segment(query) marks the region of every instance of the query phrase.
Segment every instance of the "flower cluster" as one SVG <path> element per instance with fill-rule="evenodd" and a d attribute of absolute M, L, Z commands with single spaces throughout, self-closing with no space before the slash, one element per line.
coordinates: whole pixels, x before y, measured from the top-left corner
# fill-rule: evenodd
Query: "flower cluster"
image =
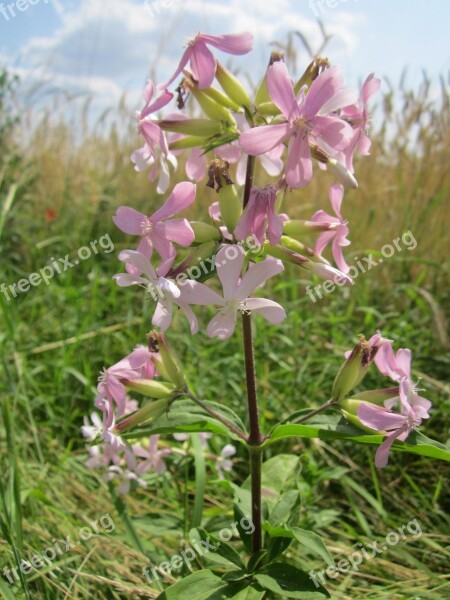
<path fill-rule="evenodd" d="M 385 339 L 378 332 L 367 341 L 362 339 L 353 351 L 346 353 L 346 360 L 335 381 L 333 392 L 334 397 L 339 403 L 345 416 L 359 426 L 362 425 L 367 428 L 378 431 L 387 436 L 385 440 L 378 449 L 375 456 L 375 463 L 378 468 L 384 468 L 388 463 L 390 449 L 395 440 L 404 441 L 414 429 L 420 425 L 423 419 L 429 418 L 429 412 L 432 403 L 418 394 L 418 389 L 411 376 L 411 350 L 401 349 L 394 353 L 391 340 Z M 372 361 L 384 376 L 388 377 L 397 385 L 394 387 L 360 393 L 347 399 L 347 394 L 361 381 Z"/>
<path fill-rule="evenodd" d="M 224 340 L 233 335 L 239 315 L 258 314 L 271 324 L 280 324 L 287 316 L 279 303 L 258 294 L 267 281 L 283 272 L 285 263 L 294 263 L 306 272 L 351 285 L 352 281 L 342 249 L 349 244 L 349 229 L 343 208 L 344 190 L 358 187 L 354 172 L 354 155 L 368 155 L 370 147 L 368 103 L 379 88 L 380 80 L 370 74 L 359 92 L 345 88 L 340 70 L 321 58 L 315 59 L 298 79 L 291 76 L 280 52 L 274 53 L 253 100 L 239 80 L 219 62 L 210 48 L 234 55 L 247 54 L 253 46 L 251 34 L 217 35 L 198 34 L 190 41 L 173 75 L 163 85 L 148 81 L 144 91 L 144 107 L 136 114 L 137 128 L 144 144 L 130 156 L 137 171 L 149 169 L 149 178 L 167 198 L 152 214 L 121 205 L 112 220 L 123 233 L 140 237 L 136 248 L 123 250 L 119 255 L 125 270 L 113 276 L 119 287 L 141 286 L 156 303 L 150 322 L 164 333 L 180 311 L 187 319 L 192 335 L 202 328 L 195 307 L 207 305 L 214 314 L 204 329 L 207 336 Z M 103 412 L 103 420 L 93 416 L 95 435 L 102 435 L 107 448 L 91 447 L 91 465 L 106 464 L 112 477 L 119 476 L 127 483 L 151 469 L 162 473 L 167 448 L 159 449 L 158 436 L 152 436 L 145 447 L 124 443 L 120 433 L 150 417 L 163 415 L 174 400 L 189 393 L 176 362 L 168 357 L 163 334 L 157 334 L 167 357 L 161 357 L 159 345 L 138 346 L 132 353 L 101 374 L 95 406 Z M 395 356 L 391 343 L 378 334 L 352 351 L 334 385 L 334 397 L 348 416 L 364 426 L 385 432 L 388 437 L 376 454 L 377 466 L 387 464 L 389 448 L 395 439 L 403 440 L 428 415 L 429 401 L 421 398 L 412 382 L 409 367 L 410 352 L 402 349 Z M 291 189 L 307 187 L 318 168 L 330 177 L 329 197 L 333 214 L 320 209 L 308 220 L 291 219 L 283 210 L 282 204 Z M 395 381 L 397 387 L 352 398 L 347 397 L 373 360 L 381 371 Z M 184 212 L 192 209 L 201 193 L 208 204 L 208 221 L 189 220 Z M 157 400 L 139 408 L 126 395 L 133 390 Z M 172 173 L 181 157 L 188 179 L 171 186 Z M 225 446 L 218 463 L 220 472 L 227 470 L 233 449 Z M 330 245 L 336 267 L 323 254 Z M 92 438 L 93 428 L 86 424 L 85 431 Z M 206 185 L 199 191 L 199 184 L 207 178 Z M 179 78 L 175 90 L 168 89 Z M 153 379 L 162 374 L 162 381 Z"/>

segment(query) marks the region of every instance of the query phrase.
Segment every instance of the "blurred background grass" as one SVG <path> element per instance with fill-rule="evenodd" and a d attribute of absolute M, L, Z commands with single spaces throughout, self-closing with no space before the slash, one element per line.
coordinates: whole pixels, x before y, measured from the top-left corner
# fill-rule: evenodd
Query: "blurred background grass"
<path fill-rule="evenodd" d="M 123 290 L 114 285 L 110 277 L 121 269 L 116 252 L 130 244 L 110 221 L 116 207 L 125 203 L 150 214 L 161 202 L 144 174 L 135 174 L 128 156 L 139 144 L 125 101 L 117 108 L 113 122 L 104 115 L 93 127 L 89 120 L 89 101 L 81 112 L 71 110 L 71 99 L 54 99 L 70 118 L 55 120 L 56 109 L 44 112 L 11 110 L 14 94 L 4 73 L 1 81 L 0 236 L 0 282 L 11 283 L 46 265 L 52 257 L 74 256 L 79 248 L 109 232 L 116 246 L 112 254 L 101 253 L 9 302 L 0 294 L 3 321 L 0 336 L 2 366 L 0 451 L 3 537 L 0 542 L 0 567 L 14 564 L 14 550 L 25 556 L 43 549 L 51 539 L 74 533 L 88 520 L 110 511 L 118 525 L 113 535 L 95 540 L 62 558 L 57 565 L 28 576 L 21 589 L 0 582 L 0 593 L 6 598 L 156 598 L 140 573 L 147 560 L 127 534 L 126 519 L 100 476 L 83 467 L 86 454 L 80 432 L 82 417 L 91 411 L 98 370 L 118 360 L 144 338 L 150 326 L 151 304 L 136 290 Z M 407 90 L 402 82 L 386 85 L 376 100 L 377 124 L 373 131 L 371 156 L 355 163 L 360 189 L 346 193 L 343 215 L 349 219 L 352 244 L 346 256 L 362 258 L 410 230 L 418 242 L 415 250 L 397 253 L 367 275 L 361 275 L 351 289 L 339 290 L 313 305 L 305 294 L 306 278 L 293 268 L 272 284 L 270 294 L 285 306 L 289 317 L 280 328 L 255 319 L 257 371 L 264 430 L 299 407 L 316 406 L 326 400 L 345 351 L 353 345 L 357 333 L 369 336 L 378 328 L 398 346 L 413 348 L 413 370 L 436 408 L 424 426 L 425 433 L 445 443 L 448 429 L 448 341 L 445 316 L 449 298 L 445 263 L 448 252 L 449 143 L 450 139 L 447 82 L 442 81 L 439 96 L 425 75 L 418 89 Z M 355 543 L 383 539 L 387 532 L 417 517 L 424 536 L 401 543 L 359 570 L 328 583 L 334 599 L 448 598 L 448 466 L 423 458 L 393 453 L 388 469 L 378 472 L 373 467 L 373 449 L 337 442 L 298 440 L 276 449 L 301 453 L 303 466 L 302 513 L 305 524 L 320 528 L 336 561 L 352 552 Z M 168 334 L 204 398 L 223 401 L 245 415 L 240 332 L 224 344 L 200 334 L 191 338 L 181 317 Z M 166 557 L 178 551 L 180 496 L 175 480 L 185 478 L 174 461 L 166 477 L 149 479 L 150 486 L 128 495 L 124 502 L 148 555 Z M 328 175 L 318 172 L 308 189 L 290 192 L 285 209 L 292 217 L 307 218 L 328 202 Z M 216 485 L 207 487 L 205 517 L 211 519 L 229 513 L 230 497 Z M 192 217 L 204 215 L 214 193 L 200 185 Z M 290 556 L 306 570 L 323 568 L 320 562 L 294 548 Z M 233 477 L 238 481 L 246 477 L 245 455 L 239 454 Z M 383 383 L 374 371 L 363 384 L 368 389 Z M 206 325 L 207 310 L 199 318 Z"/>

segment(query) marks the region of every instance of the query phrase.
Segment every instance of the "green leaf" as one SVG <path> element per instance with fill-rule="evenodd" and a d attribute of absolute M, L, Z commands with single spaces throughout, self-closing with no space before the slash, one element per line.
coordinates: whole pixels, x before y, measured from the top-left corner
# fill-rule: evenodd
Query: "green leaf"
<path fill-rule="evenodd" d="M 261 590 L 261 588 L 254 584 L 250 584 L 252 585 L 247 586 L 239 591 L 234 595 L 228 597 L 234 600 L 261 600 L 264 596 L 266 594 L 265 590 Z"/>
<path fill-rule="evenodd" d="M 137 428 L 123 435 L 124 438 L 131 439 L 139 437 L 147 437 L 154 434 L 205 432 L 213 433 L 230 437 L 238 441 L 242 441 L 239 437 L 234 434 L 224 425 L 219 421 L 205 412 L 198 406 L 189 400 L 177 400 L 173 404 L 169 411 L 149 424 Z M 233 412 L 227 409 L 222 405 L 217 405 L 214 403 L 208 403 L 209 406 L 221 414 L 242 430 L 242 425 Z"/>
<path fill-rule="evenodd" d="M 202 528 L 192 529 L 189 535 L 190 539 L 197 543 L 200 540 L 209 542 L 209 546 L 215 549 L 208 551 L 208 547 L 206 544 L 205 549 L 204 556 L 207 560 L 210 559 L 214 560 L 216 556 L 220 557 L 226 561 L 235 565 L 241 569 L 245 569 L 245 566 L 236 550 L 228 544 L 220 540 Z"/>
<path fill-rule="evenodd" d="M 270 513 L 269 519 L 270 524 L 274 526 L 284 524 L 291 520 L 295 523 L 298 523 L 300 496 L 298 490 L 290 490 L 281 496 L 281 497 Z"/>
<path fill-rule="evenodd" d="M 316 533 L 310 530 L 306 530 L 298 527 L 293 527 L 292 531 L 296 539 L 304 546 L 313 553 L 321 557 L 328 565 L 332 566 L 336 565 L 321 537 Z"/>
<path fill-rule="evenodd" d="M 265 446 L 290 437 L 318 438 L 327 440 L 334 439 L 339 439 L 351 441 L 358 443 L 380 445 L 385 439 L 384 435 L 365 433 L 349 423 L 339 415 L 316 416 L 315 421 L 308 424 L 290 424 L 275 426 L 269 438 L 264 444 Z M 395 441 L 392 449 L 450 462 L 450 449 L 442 444 L 429 438 L 417 431 L 413 431 L 405 442 Z"/>
<path fill-rule="evenodd" d="M 325 588 L 319 584 L 315 584 L 307 573 L 291 565 L 280 563 L 272 563 L 255 575 L 256 580 L 266 589 L 276 594 L 279 594 L 279 597 L 294 598 L 305 600 L 309 599 L 330 598 L 329 594 Z"/>
<path fill-rule="evenodd" d="M 187 577 L 182 579 L 170 587 L 157 597 L 157 600 L 208 600 L 214 597 L 213 593 L 225 588 L 229 585 L 210 570 L 205 569 L 200 571 L 195 572 Z"/>

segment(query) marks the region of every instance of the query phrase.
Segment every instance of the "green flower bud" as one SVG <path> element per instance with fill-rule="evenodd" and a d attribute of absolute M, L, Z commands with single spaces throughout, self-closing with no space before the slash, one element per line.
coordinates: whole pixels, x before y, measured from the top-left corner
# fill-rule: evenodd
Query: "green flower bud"
<path fill-rule="evenodd" d="M 221 233 L 217 228 L 212 225 L 198 221 L 190 221 L 190 224 L 194 232 L 195 238 L 195 243 L 203 243 L 221 239 Z"/>
<path fill-rule="evenodd" d="M 354 348 L 340 369 L 333 384 L 332 394 L 332 398 L 340 404 L 352 389 L 358 385 L 366 375 L 368 369 L 372 363 L 380 344 L 384 342 L 380 335 L 375 336 L 368 341 L 361 334 L 359 343 Z"/>
<path fill-rule="evenodd" d="M 202 90 L 204 93 L 217 103 L 229 109 L 234 112 L 243 112 L 240 106 L 234 102 L 227 96 L 217 89 L 212 87 L 210 87 Z"/>
<path fill-rule="evenodd" d="M 173 398 L 174 394 L 181 388 L 172 383 L 157 381 L 149 379 L 138 379 L 131 381 L 124 381 L 125 388 L 130 391 L 135 391 L 142 394 L 142 395 L 157 399 Z"/>
<path fill-rule="evenodd" d="M 171 401 L 168 399 L 160 399 L 153 402 L 148 402 L 140 409 L 134 413 L 124 418 L 117 423 L 113 431 L 120 434 L 125 432 L 134 427 L 139 426 L 150 420 L 156 419 L 163 415 L 167 410 Z"/>
<path fill-rule="evenodd" d="M 229 110 L 217 102 L 201 90 L 195 87 L 191 89 L 192 96 L 196 99 L 202 109 L 209 118 L 220 122 L 224 122 L 228 125 L 236 126 L 236 123 Z"/>
<path fill-rule="evenodd" d="M 202 119 L 173 120 L 168 119 L 157 122 L 161 129 L 168 131 L 200 137 L 210 137 L 220 133 L 222 129 L 222 123 L 212 120 Z"/>
<path fill-rule="evenodd" d="M 326 69 L 330 67 L 330 63 L 326 57 L 317 56 L 313 60 L 308 66 L 305 71 L 301 77 L 294 86 L 294 90 L 296 95 L 305 84 L 309 88 L 313 82 L 318 76 L 322 72 Z"/>
<path fill-rule="evenodd" d="M 185 389 L 186 385 L 181 365 L 175 353 L 169 344 L 164 334 L 153 330 L 149 335 L 150 344 L 154 347 L 157 348 L 166 372 L 170 381 L 174 383 L 179 389 Z"/>
<path fill-rule="evenodd" d="M 216 79 L 229 98 L 239 106 L 245 107 L 249 111 L 251 111 L 251 101 L 246 91 L 238 79 L 217 60 Z"/>
<path fill-rule="evenodd" d="M 266 254 L 285 261 L 290 262 L 294 264 L 302 266 L 306 263 L 310 263 L 309 259 L 301 255 L 296 252 L 282 246 L 281 245 L 271 246 L 267 240 L 263 247 Z"/>
<path fill-rule="evenodd" d="M 283 227 L 283 233 L 288 236 L 301 236 L 306 234 L 317 233 L 325 231 L 329 231 L 337 228 L 339 224 L 327 224 L 317 223 L 312 221 L 296 220 L 292 220 L 284 222 Z"/>

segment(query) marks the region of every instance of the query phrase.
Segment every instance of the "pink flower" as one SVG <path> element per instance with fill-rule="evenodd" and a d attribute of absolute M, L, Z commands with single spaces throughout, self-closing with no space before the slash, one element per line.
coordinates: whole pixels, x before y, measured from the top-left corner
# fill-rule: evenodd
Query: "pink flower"
<path fill-rule="evenodd" d="M 344 149 L 349 143 L 354 132 L 349 124 L 333 114 L 336 110 L 353 102 L 354 92 L 342 89 L 342 79 L 336 67 L 326 69 L 315 80 L 306 94 L 304 88 L 295 96 L 293 85 L 284 62 L 275 62 L 268 69 L 266 80 L 269 93 L 273 101 L 283 114 L 286 121 L 277 124 L 257 127 L 241 134 L 240 143 L 245 152 L 252 155 L 258 155 L 268 152 L 284 141 L 289 140 L 286 170 L 286 183 L 292 187 L 303 187 L 308 184 L 312 177 L 312 163 L 309 142 L 322 146 L 327 153 L 331 154 Z"/>
<path fill-rule="evenodd" d="M 251 264 L 247 272 L 241 277 L 241 272 L 245 256 L 241 247 L 237 245 L 227 245 L 217 253 L 215 262 L 218 275 L 223 287 L 223 296 L 221 296 L 203 284 L 198 284 L 195 288 L 183 287 L 184 298 L 191 304 L 214 304 L 222 307 L 218 313 L 210 322 L 207 328 L 207 336 L 225 339 L 231 336 L 235 328 L 238 312 L 244 312 L 249 311 L 260 314 L 268 321 L 275 324 L 281 323 L 286 317 L 284 309 L 277 303 L 267 299 L 248 297 L 254 290 L 262 285 L 270 278 L 284 270 L 282 261 L 270 257 L 258 263 Z"/>
<path fill-rule="evenodd" d="M 113 220 L 117 227 L 126 233 L 142 236 L 137 251 L 150 259 L 154 247 L 163 261 L 157 272 L 166 272 L 173 262 L 176 256 L 176 252 L 173 242 L 185 247 L 191 245 L 195 237 L 194 233 L 189 223 L 185 218 L 177 219 L 169 219 L 176 214 L 188 208 L 194 202 L 196 194 L 196 185 L 189 182 L 182 182 L 177 184 L 163 206 L 149 217 L 127 206 L 122 206 L 118 208 Z M 133 268 L 127 266 L 127 271 L 136 273 Z"/>
<path fill-rule="evenodd" d="M 266 232 L 271 245 L 275 245 L 279 243 L 283 230 L 283 218 L 275 213 L 275 206 L 277 194 L 277 188 L 273 185 L 267 185 L 263 188 L 253 187 L 250 192 L 250 196 L 248 204 L 234 232 L 235 237 L 239 240 L 244 240 L 249 236 L 253 234 L 261 245 L 265 242 L 266 236 Z"/>
<path fill-rule="evenodd" d="M 368 155 L 371 145 L 371 141 L 366 133 L 369 122 L 369 114 L 367 107 L 369 101 L 375 93 L 377 93 L 380 87 L 381 81 L 372 73 L 366 79 L 362 87 L 360 100 L 358 104 L 352 105 L 344 108 L 341 113 L 342 118 L 348 121 L 354 128 L 354 134 L 352 139 L 348 146 L 344 151 L 345 161 L 347 167 L 353 174 L 353 158 L 356 148 L 361 155 Z"/>
<path fill-rule="evenodd" d="M 345 260 L 342 251 L 342 246 L 347 246 L 351 243 L 347 238 L 349 231 L 347 223 L 343 218 L 340 211 L 344 192 L 344 187 L 340 184 L 330 185 L 329 192 L 330 201 L 336 217 L 330 215 L 322 210 L 317 211 L 310 220 L 313 222 L 335 226 L 332 230 L 323 232 L 318 236 L 315 247 L 315 253 L 320 256 L 328 244 L 332 241 L 332 250 L 333 256 L 339 269 L 346 274 L 349 272 L 349 267 Z"/>
<path fill-rule="evenodd" d="M 167 467 L 162 457 L 169 455 L 171 451 L 170 448 L 165 448 L 158 451 L 158 443 L 160 436 L 158 435 L 153 435 L 149 437 L 148 444 L 148 450 L 139 445 L 133 445 L 132 450 L 135 457 L 146 459 L 142 461 L 138 461 L 136 468 L 134 470 L 139 476 L 149 471 L 153 471 L 159 474 L 165 473 Z"/>
<path fill-rule="evenodd" d="M 117 479 L 119 480 L 118 494 L 123 495 L 129 493 L 131 486 L 131 482 L 135 481 L 137 485 L 143 487 L 147 487 L 147 483 L 134 472 L 127 468 L 123 468 L 117 465 L 114 465 L 109 467 L 108 471 L 105 476 L 105 481 L 111 481 Z"/>
<path fill-rule="evenodd" d="M 237 140 L 228 144 L 216 148 L 215 151 L 218 156 L 232 164 L 237 163 L 236 172 L 236 181 L 240 186 L 244 185 L 247 165 L 247 154 L 243 152 Z M 258 156 L 261 165 L 268 175 L 273 177 L 277 176 L 282 172 L 284 164 L 281 157 L 284 151 L 284 145 L 280 144 L 264 154 Z M 235 114 L 234 117 L 240 132 L 249 131 L 250 127 L 245 116 L 240 114 Z"/>
<path fill-rule="evenodd" d="M 424 398 L 419 397 L 413 388 L 408 378 L 403 378 L 400 383 L 400 395 L 401 413 L 395 413 L 388 409 L 372 404 L 363 401 L 358 408 L 358 417 L 362 424 L 372 429 L 388 431 L 388 437 L 377 450 L 375 458 L 375 465 L 379 468 L 383 468 L 388 464 L 389 452 L 393 443 L 397 439 L 403 441 L 406 439 L 413 429 L 420 425 L 422 420 L 429 417 L 428 410 L 431 406 L 431 402 Z"/>
<path fill-rule="evenodd" d="M 139 252 L 130 250 L 124 250 L 119 255 L 119 259 L 132 266 L 137 274 L 127 273 L 118 274 L 113 277 L 120 287 L 127 287 L 131 285 L 140 285 L 144 287 L 157 302 L 155 311 L 152 320 L 152 324 L 164 331 L 170 326 L 173 316 L 173 305 L 180 307 L 190 323 L 191 333 L 193 334 L 198 331 L 198 322 L 192 310 L 189 305 L 191 302 L 186 301 L 179 288 L 172 280 L 165 277 L 168 269 L 167 264 L 162 274 L 158 276 L 154 268 L 145 256 Z M 188 280 L 184 282 L 184 286 L 190 285 L 194 288 L 202 284 Z M 210 291 L 206 286 L 201 286 Z"/>
<path fill-rule="evenodd" d="M 404 378 L 411 379 L 411 350 L 400 348 L 395 355 L 394 353 L 391 340 L 387 340 L 387 343 L 383 344 L 375 358 L 375 363 L 380 372 L 385 376 L 389 377 L 393 382 L 399 382 Z"/>
<path fill-rule="evenodd" d="M 220 455 L 216 457 L 216 462 L 215 466 L 218 474 L 219 479 L 224 480 L 224 471 L 229 472 L 232 470 L 233 464 L 232 460 L 230 460 L 230 457 L 235 455 L 237 451 L 235 446 L 231 444 L 227 444 L 221 451 Z"/>
<path fill-rule="evenodd" d="M 157 193 L 165 193 L 170 182 L 170 176 L 167 162 L 171 163 L 175 169 L 177 165 L 176 159 L 169 151 L 165 134 L 156 123 L 151 120 L 150 115 L 168 104 L 174 95 L 165 89 L 157 98 L 153 100 L 154 92 L 154 86 L 153 82 L 149 80 L 144 91 L 144 97 L 145 103 L 144 108 L 136 113 L 136 118 L 138 125 L 138 131 L 143 137 L 145 142 L 143 147 L 133 152 L 131 158 L 137 171 L 145 170 L 148 166 L 152 167 L 149 176 L 151 182 L 156 179 L 158 171 L 158 162 L 160 166 L 159 170 L 160 176 L 157 188 Z"/>
<path fill-rule="evenodd" d="M 146 365 L 151 359 L 149 349 L 143 346 L 137 346 L 135 350 L 116 364 L 108 368 L 103 370 L 99 377 L 97 389 L 98 395 L 94 405 L 104 411 L 105 409 L 105 400 L 111 408 L 110 412 L 112 413 L 112 405 L 114 400 L 118 407 L 118 416 L 125 414 L 126 402 L 126 391 L 122 381 L 125 380 L 131 380 L 140 378 Z"/>
<path fill-rule="evenodd" d="M 252 49 L 253 37 L 250 33 L 219 35 L 208 35 L 200 33 L 188 41 L 188 46 L 182 56 L 179 64 L 175 72 L 166 83 L 160 85 L 159 87 L 166 88 L 175 80 L 189 62 L 191 71 L 194 78 L 198 83 L 198 87 L 201 89 L 209 87 L 212 83 L 216 72 L 216 60 L 207 45 L 211 45 L 221 51 L 235 55 L 242 55 L 247 53 Z"/>

